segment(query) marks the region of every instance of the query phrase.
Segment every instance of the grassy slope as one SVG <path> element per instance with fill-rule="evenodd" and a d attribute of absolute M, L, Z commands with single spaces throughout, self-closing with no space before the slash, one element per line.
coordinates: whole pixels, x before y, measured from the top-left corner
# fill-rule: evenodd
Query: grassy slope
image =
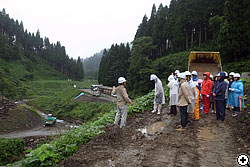
<path fill-rule="evenodd" d="M 18 60 L 12 61 L 8 61 L 8 62 L 0 58 L 0 93 L 9 98 L 12 98 L 17 99 L 25 97 L 27 92 L 29 88 L 26 84 L 26 82 L 31 80 L 46 79 L 56 79 L 54 80 L 62 79 L 66 79 L 65 76 L 64 76 L 44 63 L 43 60 L 38 57 L 35 58 L 33 63 L 28 59 L 26 57 L 22 56 L 22 58 Z"/>

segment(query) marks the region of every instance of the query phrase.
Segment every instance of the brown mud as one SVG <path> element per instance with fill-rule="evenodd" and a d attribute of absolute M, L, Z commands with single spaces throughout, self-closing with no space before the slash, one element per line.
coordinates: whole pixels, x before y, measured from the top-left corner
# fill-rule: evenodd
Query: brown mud
<path fill-rule="evenodd" d="M 241 127 L 244 125 L 238 120 L 242 117 L 247 117 L 249 123 L 249 114 L 245 111 L 235 118 L 232 117 L 232 111 L 227 111 L 226 120 L 223 122 L 215 120 L 216 116 L 210 113 L 208 115 L 201 113 L 199 121 L 194 121 L 190 123 L 185 131 L 181 132 L 176 131 L 176 128 L 180 125 L 179 114 L 177 116 L 167 115 L 167 111 L 166 107 L 160 115 L 153 114 L 150 112 L 145 112 L 142 114 L 137 114 L 132 117 L 128 118 L 126 128 L 120 129 L 119 127 L 113 126 L 106 127 L 106 133 L 96 137 L 88 143 L 80 147 L 78 151 L 72 156 L 59 163 L 59 166 L 66 167 L 101 167 L 106 166 L 121 167 L 125 166 L 154 167 L 196 166 L 216 167 L 221 166 L 233 167 L 237 166 L 236 158 L 241 152 L 250 155 L 249 135 L 246 131 L 249 127 Z M 142 129 L 158 122 L 165 122 L 163 130 L 159 127 L 154 134 L 142 133 Z M 245 130 L 240 131 L 246 133 L 243 135 L 236 130 L 236 126 Z"/>

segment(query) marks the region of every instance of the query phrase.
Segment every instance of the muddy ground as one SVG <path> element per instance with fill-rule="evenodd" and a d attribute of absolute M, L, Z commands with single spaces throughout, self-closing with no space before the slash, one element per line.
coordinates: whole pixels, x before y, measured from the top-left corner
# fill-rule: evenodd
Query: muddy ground
<path fill-rule="evenodd" d="M 137 114 L 127 119 L 127 126 L 123 129 L 113 126 L 106 127 L 106 133 L 96 137 L 93 140 L 86 144 L 81 146 L 77 153 L 61 162 L 60 162 L 59 166 L 66 167 L 98 167 L 111 166 L 119 167 L 136 166 L 140 167 L 147 166 L 151 167 L 194 166 L 216 167 L 221 166 L 233 167 L 237 166 L 236 158 L 238 154 L 243 153 L 250 155 L 249 138 L 249 130 L 247 134 L 247 128 L 249 128 L 249 114 L 246 112 L 235 118 L 232 117 L 232 111 L 227 111 L 226 120 L 223 122 L 215 120 L 215 114 L 211 114 L 206 115 L 202 113 L 200 115 L 200 121 L 190 122 L 185 132 L 177 132 L 176 129 L 180 125 L 179 114 L 177 116 L 167 115 L 168 110 L 165 107 L 161 115 L 152 114 L 151 112 L 145 112 L 142 114 Z M 143 134 L 138 130 L 160 121 L 166 122 L 166 127 L 160 132 L 151 135 L 147 134 Z M 238 120 L 244 117 L 248 120 L 248 127 L 246 122 L 243 123 Z M 241 127 L 241 131 L 236 130 Z M 246 133 L 243 136 L 242 132 Z"/>

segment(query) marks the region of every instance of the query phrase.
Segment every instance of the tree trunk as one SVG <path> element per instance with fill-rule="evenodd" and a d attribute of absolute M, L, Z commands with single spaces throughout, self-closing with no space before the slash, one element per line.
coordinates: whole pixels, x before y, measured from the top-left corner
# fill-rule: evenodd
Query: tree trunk
<path fill-rule="evenodd" d="M 188 32 L 186 32 L 186 51 L 188 48 Z"/>
<path fill-rule="evenodd" d="M 204 31 L 205 35 L 205 41 L 207 41 L 207 27 L 205 25 L 204 29 L 205 33 Z"/>
<path fill-rule="evenodd" d="M 199 39 L 199 48 L 201 46 L 201 42 L 202 30 L 202 25 L 200 24 Z"/>
<path fill-rule="evenodd" d="M 191 48 L 193 48 L 193 31 L 191 31 Z"/>

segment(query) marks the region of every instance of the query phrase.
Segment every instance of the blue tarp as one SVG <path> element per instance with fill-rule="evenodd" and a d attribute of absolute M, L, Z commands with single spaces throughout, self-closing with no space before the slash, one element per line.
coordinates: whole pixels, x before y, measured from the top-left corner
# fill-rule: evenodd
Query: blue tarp
<path fill-rule="evenodd" d="M 84 93 L 80 93 L 77 97 L 74 98 L 74 100 L 78 98 L 83 95 L 84 95 Z"/>

